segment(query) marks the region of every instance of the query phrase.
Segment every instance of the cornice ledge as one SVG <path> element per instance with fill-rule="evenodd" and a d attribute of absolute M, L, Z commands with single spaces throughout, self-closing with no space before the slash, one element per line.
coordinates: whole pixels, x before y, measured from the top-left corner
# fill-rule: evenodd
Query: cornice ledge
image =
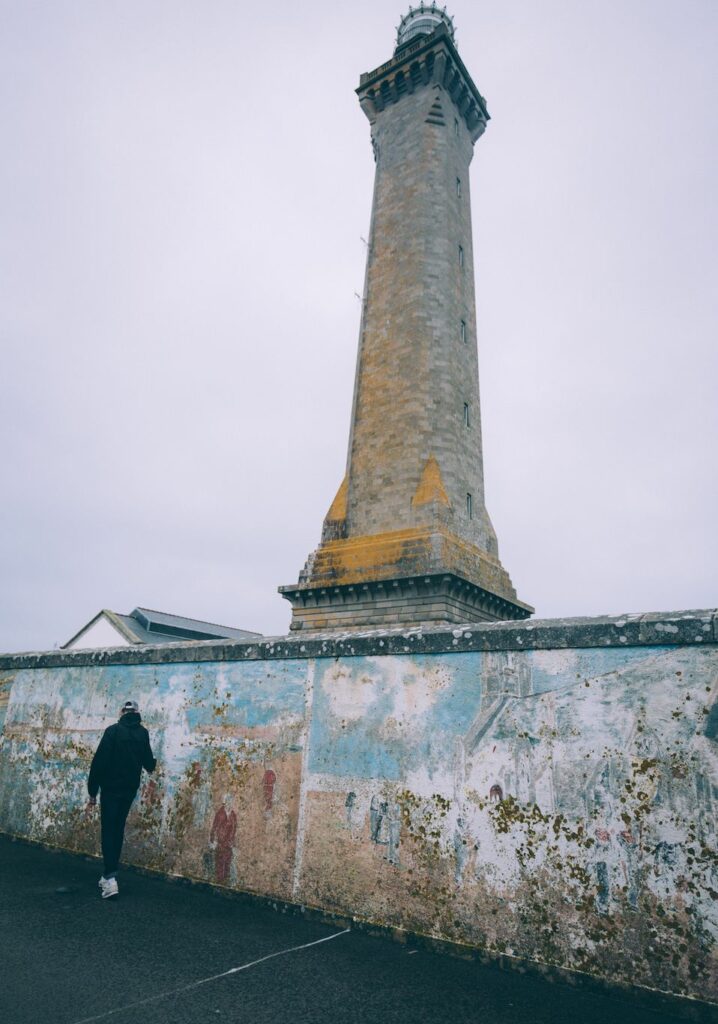
<path fill-rule="evenodd" d="M 356 90 L 361 108 L 372 124 L 377 114 L 389 104 L 398 102 L 403 94 L 430 83 L 440 85 L 446 89 L 466 123 L 474 143 L 483 132 L 490 117 L 485 100 L 474 83 L 446 29 L 442 25 L 432 33 L 407 45 L 389 61 L 360 76 L 360 85 Z M 418 73 L 412 73 L 412 68 L 418 68 Z"/>

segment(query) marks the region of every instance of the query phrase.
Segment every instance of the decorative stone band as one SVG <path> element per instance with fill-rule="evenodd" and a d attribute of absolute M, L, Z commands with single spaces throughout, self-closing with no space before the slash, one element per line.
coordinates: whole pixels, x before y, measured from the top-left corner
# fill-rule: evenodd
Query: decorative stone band
<path fill-rule="evenodd" d="M 398 654 L 438 654 L 446 652 L 545 650 L 578 648 L 704 646 L 718 644 L 718 609 L 710 609 L 594 617 L 474 623 L 432 628 L 399 626 L 391 629 L 356 630 L 340 633 L 268 637 L 261 641 L 196 641 L 162 645 L 94 650 L 70 650 L 0 655 L 0 671 L 9 673 L 48 667 L 126 664 L 180 664 L 208 662 L 379 656 Z"/>
<path fill-rule="evenodd" d="M 485 102 L 464 65 L 446 29 L 441 25 L 436 31 L 404 49 L 390 61 L 371 72 L 361 75 L 357 92 L 360 104 L 370 122 L 374 121 L 377 112 L 382 110 L 389 104 L 398 102 L 402 96 L 428 84 L 440 85 L 449 93 L 459 114 L 464 120 L 474 143 L 483 132 L 490 117 Z"/>
<path fill-rule="evenodd" d="M 405 623 L 445 624 L 467 621 L 526 619 L 533 610 L 516 601 L 507 600 L 451 573 L 442 574 L 371 581 L 334 587 L 298 586 L 280 588 L 280 592 L 291 602 L 293 610 L 291 630 L 331 630 Z"/>

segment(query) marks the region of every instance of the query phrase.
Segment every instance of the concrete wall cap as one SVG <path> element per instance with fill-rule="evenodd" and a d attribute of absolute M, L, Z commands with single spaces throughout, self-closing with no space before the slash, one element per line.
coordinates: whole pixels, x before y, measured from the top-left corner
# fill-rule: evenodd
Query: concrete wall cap
<path fill-rule="evenodd" d="M 443 626 L 399 625 L 394 628 L 309 633 L 264 638 L 260 641 L 199 641 L 94 650 L 61 650 L 0 655 L 0 670 L 19 670 L 63 666 L 182 663 L 388 655 L 406 652 L 436 654 L 452 651 L 485 651 L 653 646 L 704 646 L 718 642 L 718 609 L 684 611 L 503 622 L 485 622 Z"/>

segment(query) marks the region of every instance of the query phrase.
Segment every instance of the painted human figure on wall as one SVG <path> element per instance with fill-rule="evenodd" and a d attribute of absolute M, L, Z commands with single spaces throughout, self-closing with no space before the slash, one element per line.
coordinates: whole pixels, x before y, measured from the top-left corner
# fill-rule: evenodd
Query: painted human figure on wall
<path fill-rule="evenodd" d="M 205 779 L 202 764 L 198 761 L 194 761 L 191 766 L 189 778 L 190 790 L 192 794 L 193 820 L 194 827 L 199 828 L 203 827 L 210 810 L 210 788 Z"/>
<path fill-rule="evenodd" d="M 401 829 L 401 809 L 397 801 L 392 801 L 388 803 L 386 818 L 387 838 L 388 851 L 387 856 L 388 861 L 395 866 L 399 866 L 399 853 Z"/>
<path fill-rule="evenodd" d="M 613 905 L 618 905 L 625 901 L 629 909 L 636 910 L 638 905 L 640 870 L 637 838 L 625 825 L 616 806 L 614 792 L 622 778 L 620 761 L 614 757 L 600 767 L 588 797 L 594 821 L 596 890 L 596 908 L 599 914 L 606 915 L 611 911 Z"/>
<path fill-rule="evenodd" d="M 273 804 L 274 792 L 277 778 L 275 773 L 271 768 L 267 768 L 264 773 L 262 782 L 264 801 L 264 808 L 265 812 L 271 811 Z"/>
<path fill-rule="evenodd" d="M 656 845 L 653 851 L 653 891 L 662 899 L 669 899 L 675 896 L 676 890 L 676 872 L 680 864 L 680 848 L 679 844 L 669 842 L 661 839 Z"/>
<path fill-rule="evenodd" d="M 638 879 L 639 875 L 638 850 L 636 838 L 630 829 L 622 829 L 617 834 L 617 840 L 620 853 L 620 864 L 627 902 L 630 909 L 636 910 L 638 905 Z"/>
<path fill-rule="evenodd" d="M 347 793 L 345 801 L 346 824 L 350 827 L 352 826 L 352 812 L 356 802 L 356 794 L 353 790 Z"/>
<path fill-rule="evenodd" d="M 384 818 L 387 811 L 387 803 L 381 799 L 380 795 L 374 794 L 371 799 L 370 806 L 370 836 L 372 841 L 378 844 L 381 842 L 380 835 Z"/>
<path fill-rule="evenodd" d="M 376 794 L 371 797 L 370 808 L 370 838 L 375 845 L 387 846 L 388 850 L 386 859 L 395 866 L 399 866 L 399 853 L 401 826 L 401 808 L 397 802 L 384 800 L 380 795 Z"/>
<path fill-rule="evenodd" d="M 611 876 L 615 866 L 612 848 L 613 819 L 614 813 L 611 791 L 612 780 L 611 763 L 609 761 L 598 766 L 595 779 L 587 790 L 590 812 L 595 822 L 594 833 L 596 858 L 595 862 L 596 884 L 596 909 L 599 914 L 605 915 L 609 913 L 611 896 Z"/>
<path fill-rule="evenodd" d="M 595 830 L 596 847 L 598 858 L 595 863 L 596 881 L 596 910 L 603 915 L 608 914 L 610 895 L 609 864 L 611 832 L 607 829 L 600 827 Z"/>
<path fill-rule="evenodd" d="M 237 827 L 237 817 L 232 805 L 232 799 L 231 794 L 226 794 L 223 803 L 215 814 L 210 833 L 210 845 L 215 851 L 215 880 L 222 884 L 228 882 L 233 853 L 233 845 L 235 840 Z"/>
<path fill-rule="evenodd" d="M 514 758 L 516 785 L 516 795 L 519 801 L 526 804 L 536 804 L 535 775 L 533 749 L 533 744 L 538 741 L 530 737 L 523 737 L 517 740 Z"/>

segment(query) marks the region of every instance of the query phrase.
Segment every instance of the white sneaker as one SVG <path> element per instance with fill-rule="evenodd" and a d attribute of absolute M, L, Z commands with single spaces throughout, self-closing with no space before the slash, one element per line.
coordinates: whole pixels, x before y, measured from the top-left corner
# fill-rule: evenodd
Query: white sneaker
<path fill-rule="evenodd" d="M 99 883 L 101 890 L 102 899 L 113 897 L 118 895 L 118 886 L 116 878 L 105 879 L 103 875 Z"/>

